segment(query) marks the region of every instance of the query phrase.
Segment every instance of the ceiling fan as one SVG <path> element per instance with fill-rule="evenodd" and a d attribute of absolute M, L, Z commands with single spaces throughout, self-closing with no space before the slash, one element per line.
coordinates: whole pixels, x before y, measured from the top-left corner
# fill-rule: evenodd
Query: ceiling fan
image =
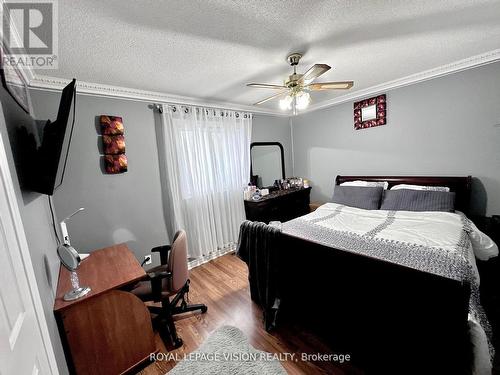
<path fill-rule="evenodd" d="M 293 73 L 285 80 L 284 85 L 250 83 L 246 85 L 250 87 L 281 90 L 273 95 L 257 102 L 253 105 L 259 105 L 271 100 L 284 96 L 279 102 L 281 109 L 286 110 L 293 109 L 293 114 L 297 114 L 297 110 L 301 110 L 307 108 L 311 100 L 309 91 L 340 90 L 350 89 L 354 83 L 353 81 L 332 82 L 323 82 L 313 83 L 314 80 L 332 68 L 325 64 L 315 64 L 303 74 L 296 73 L 296 67 L 303 55 L 299 53 L 292 53 L 287 58 L 288 63 L 293 67 Z"/>

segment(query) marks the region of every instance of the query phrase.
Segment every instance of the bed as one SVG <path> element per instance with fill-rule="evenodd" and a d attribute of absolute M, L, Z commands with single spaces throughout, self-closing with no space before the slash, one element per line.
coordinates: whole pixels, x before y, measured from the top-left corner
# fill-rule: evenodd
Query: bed
<path fill-rule="evenodd" d="M 492 348 L 488 346 L 489 325 L 479 303 L 478 276 L 469 234 L 478 229 L 468 220 L 471 185 L 471 177 L 339 176 L 335 184 L 358 180 L 378 182 L 387 180 L 389 187 L 399 184 L 445 186 L 455 193 L 455 207 L 458 213 L 420 213 L 399 211 L 363 210 L 332 203 L 322 206 L 315 212 L 282 224 L 281 232 L 262 224 L 247 224 L 247 231 L 243 224 L 237 253 L 248 263 L 252 299 L 263 308 L 266 328 L 270 329 L 288 322 L 304 324 L 316 330 L 329 341 L 335 352 L 350 353 L 354 363 L 369 373 L 430 374 L 487 374 Z M 443 243 L 434 243 L 437 238 Z"/>

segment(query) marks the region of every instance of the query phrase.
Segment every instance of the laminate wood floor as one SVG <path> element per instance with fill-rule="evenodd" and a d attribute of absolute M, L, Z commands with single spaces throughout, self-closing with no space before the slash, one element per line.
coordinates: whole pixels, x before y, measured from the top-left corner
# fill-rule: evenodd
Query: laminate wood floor
<path fill-rule="evenodd" d="M 317 337 L 311 333 L 298 327 L 287 327 L 268 333 L 263 329 L 261 309 L 251 301 L 249 291 L 247 267 L 238 257 L 232 254 L 228 254 L 193 269 L 190 273 L 191 280 L 189 298 L 191 303 L 205 303 L 208 307 L 208 311 L 205 315 L 198 312 L 175 316 L 178 335 L 183 339 L 184 345 L 180 348 L 169 352 L 157 334 L 156 341 L 161 353 L 178 353 L 180 357 L 197 349 L 209 335 L 213 331 L 223 325 L 230 325 L 240 328 L 247 336 L 251 345 L 260 350 L 275 353 L 297 353 L 297 358 L 303 353 L 332 353 L 328 346 Z M 341 364 L 329 361 L 307 362 L 298 360 L 281 362 L 289 374 L 327 374 L 340 375 L 363 374 L 348 363 Z M 151 364 L 140 372 L 141 375 L 151 375 L 164 374 L 175 366 L 175 360 L 169 361 L 158 361 Z"/>

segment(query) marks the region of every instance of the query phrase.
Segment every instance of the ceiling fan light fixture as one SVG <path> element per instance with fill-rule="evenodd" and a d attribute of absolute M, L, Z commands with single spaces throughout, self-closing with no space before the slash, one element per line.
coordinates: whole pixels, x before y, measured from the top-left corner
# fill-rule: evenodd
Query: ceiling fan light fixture
<path fill-rule="evenodd" d="M 258 88 L 263 88 L 277 90 L 281 90 L 276 94 L 271 96 L 257 102 L 253 105 L 259 105 L 278 98 L 282 98 L 279 102 L 279 106 L 283 111 L 288 110 L 293 110 L 293 114 L 297 114 L 297 110 L 303 110 L 307 108 L 311 102 L 311 96 L 308 92 L 332 90 L 346 90 L 352 88 L 354 83 L 353 81 L 332 82 L 313 82 L 319 77 L 331 69 L 330 65 L 324 64 L 314 64 L 303 74 L 298 73 L 296 68 L 302 56 L 300 53 L 294 53 L 288 56 L 287 60 L 293 69 L 293 73 L 285 80 L 283 85 L 270 84 L 264 83 L 251 83 L 246 86 Z"/>
<path fill-rule="evenodd" d="M 290 110 L 292 106 L 293 99 L 292 96 L 288 95 L 287 96 L 280 100 L 279 103 L 281 109 L 284 110 Z"/>
<path fill-rule="evenodd" d="M 300 91 L 296 96 L 296 108 L 300 110 L 306 109 L 310 103 L 311 101 L 311 97 L 309 93 L 308 92 Z"/>

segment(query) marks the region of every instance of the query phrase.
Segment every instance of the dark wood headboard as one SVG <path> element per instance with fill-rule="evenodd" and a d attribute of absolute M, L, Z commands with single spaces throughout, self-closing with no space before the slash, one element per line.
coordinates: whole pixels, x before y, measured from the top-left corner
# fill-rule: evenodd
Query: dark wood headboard
<path fill-rule="evenodd" d="M 455 202 L 455 209 L 468 214 L 469 212 L 471 186 L 472 176 L 462 177 L 444 177 L 422 176 L 342 176 L 338 175 L 335 180 L 336 186 L 344 182 L 359 180 L 368 181 L 387 181 L 389 184 L 389 188 L 395 185 L 400 184 L 425 185 L 432 186 L 444 186 L 449 187 L 451 191 L 456 193 Z"/>

